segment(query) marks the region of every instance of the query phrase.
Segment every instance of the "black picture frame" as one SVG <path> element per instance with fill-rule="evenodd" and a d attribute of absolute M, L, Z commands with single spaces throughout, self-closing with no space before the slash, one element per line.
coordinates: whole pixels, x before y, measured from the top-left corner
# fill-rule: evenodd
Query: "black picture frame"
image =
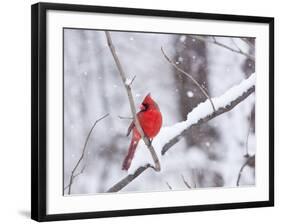
<path fill-rule="evenodd" d="M 31 34 L 32 38 L 31 53 L 31 87 L 32 102 L 31 109 L 32 113 L 31 116 L 32 138 L 31 173 L 32 177 L 31 184 L 31 218 L 38 221 L 70 220 L 79 219 L 108 217 L 125 216 L 155 214 L 215 210 L 260 207 L 274 206 L 274 18 L 268 17 L 262 17 L 218 14 L 200 13 L 177 11 L 170 11 L 130 8 L 108 7 L 83 5 L 65 4 L 43 3 L 32 4 L 31 23 Z M 122 210 L 78 213 L 58 214 L 54 214 L 50 215 L 46 213 L 46 146 L 47 142 L 46 135 L 47 124 L 46 85 L 46 39 L 47 35 L 46 30 L 46 12 L 49 10 L 59 10 L 81 12 L 94 12 L 129 15 L 153 16 L 199 19 L 223 21 L 245 22 L 249 22 L 269 24 L 269 120 L 269 196 L 269 200 L 263 201 L 236 203 L 231 203 L 204 205 L 189 206 L 167 207 L 142 209 Z"/>

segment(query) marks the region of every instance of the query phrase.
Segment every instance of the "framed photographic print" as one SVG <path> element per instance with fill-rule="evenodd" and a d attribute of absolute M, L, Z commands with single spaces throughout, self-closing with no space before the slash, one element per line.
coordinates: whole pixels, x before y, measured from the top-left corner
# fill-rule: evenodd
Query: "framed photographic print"
<path fill-rule="evenodd" d="M 198 211 L 269 206 L 274 205 L 274 59 L 274 18 L 141 9 L 44 3 L 32 5 L 32 218 L 38 221 L 45 221 Z"/>

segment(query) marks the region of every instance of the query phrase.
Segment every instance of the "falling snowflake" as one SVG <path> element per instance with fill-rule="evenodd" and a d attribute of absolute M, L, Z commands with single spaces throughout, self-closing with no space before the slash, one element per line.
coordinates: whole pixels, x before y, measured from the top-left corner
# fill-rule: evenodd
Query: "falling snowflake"
<path fill-rule="evenodd" d="M 184 36 L 183 34 L 180 38 L 180 42 L 185 42 L 186 38 L 185 34 Z"/>
<path fill-rule="evenodd" d="M 196 56 L 193 55 L 192 58 L 194 61 L 196 58 Z"/>
<path fill-rule="evenodd" d="M 132 41 L 134 40 L 134 37 L 130 37 L 129 40 Z"/>
<path fill-rule="evenodd" d="M 181 63 L 178 61 L 176 61 L 177 66 L 179 64 Z"/>
<path fill-rule="evenodd" d="M 192 41 L 193 42 L 195 42 L 197 40 L 193 38 Z"/>
<path fill-rule="evenodd" d="M 192 91 L 188 91 L 187 94 L 188 97 L 191 98 L 195 95 L 194 94 Z"/>
<path fill-rule="evenodd" d="M 183 62 L 183 58 L 182 57 L 178 57 L 178 61 L 181 62 Z"/>
<path fill-rule="evenodd" d="M 206 142 L 205 145 L 208 147 L 210 147 L 210 142 Z"/>

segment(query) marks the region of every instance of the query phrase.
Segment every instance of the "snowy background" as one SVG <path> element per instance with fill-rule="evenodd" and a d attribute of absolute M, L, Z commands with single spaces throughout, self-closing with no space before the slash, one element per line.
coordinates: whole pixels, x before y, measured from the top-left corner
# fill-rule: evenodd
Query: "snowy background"
<path fill-rule="evenodd" d="M 89 140 L 85 158 L 80 165 L 78 171 L 85 166 L 84 172 L 76 178 L 72 185 L 72 194 L 91 194 L 104 192 L 129 173 L 121 170 L 122 163 L 127 151 L 131 138 L 126 136 L 127 129 L 131 121 L 118 116 L 131 116 L 127 95 L 106 42 L 104 31 L 73 29 L 64 29 L 64 186 L 68 185 L 71 173 L 81 154 L 86 137 L 93 123 L 103 115 L 109 113 L 109 116 L 97 124 Z M 207 100 L 198 88 L 187 78 L 178 72 L 166 61 L 161 52 L 161 46 L 178 66 L 189 73 L 202 85 L 207 89 L 211 97 L 219 96 L 251 75 L 255 69 L 255 63 L 243 56 L 211 43 L 203 42 L 191 36 L 186 35 L 122 32 L 111 32 L 112 39 L 127 76 L 131 78 L 137 76 L 132 85 L 133 93 L 137 106 L 141 103 L 145 95 L 150 92 L 153 98 L 157 101 L 163 116 L 163 127 L 170 126 L 187 119 L 187 114 L 201 102 Z M 167 154 L 161 164 L 164 168 L 159 174 L 151 169 L 146 171 L 122 190 L 123 192 L 136 191 L 156 191 L 183 190 L 187 189 L 182 177 L 194 188 L 219 187 L 236 187 L 236 183 L 241 166 L 245 163 L 247 151 L 250 155 L 255 155 L 255 95 L 251 93 L 249 97 L 232 110 L 195 129 L 178 143 Z M 241 49 L 246 52 L 254 54 L 254 38 L 248 38 L 250 45 L 238 38 L 222 37 L 216 37 L 216 40 L 235 49 Z M 253 163 L 252 166 L 246 166 L 241 176 L 240 186 L 249 186 L 255 184 L 255 168 Z M 146 150 L 142 147 L 138 150 Z M 131 166 L 134 167 L 134 159 Z M 144 154 L 139 153 L 136 157 Z"/>

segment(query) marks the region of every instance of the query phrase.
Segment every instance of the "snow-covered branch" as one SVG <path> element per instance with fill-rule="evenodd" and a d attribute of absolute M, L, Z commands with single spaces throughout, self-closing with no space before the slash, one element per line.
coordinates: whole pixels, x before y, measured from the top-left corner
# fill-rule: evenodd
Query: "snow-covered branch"
<path fill-rule="evenodd" d="M 207 122 L 218 116 L 231 110 L 249 96 L 255 91 L 255 83 L 256 77 L 253 73 L 248 79 L 244 80 L 239 84 L 231 88 L 222 95 L 221 96 L 212 98 L 212 100 L 216 108 L 218 109 L 214 112 L 212 107 L 208 100 L 201 103 L 190 112 L 187 116 L 187 120 L 178 123 L 172 126 L 162 128 L 160 132 L 153 141 L 156 152 L 159 156 L 160 159 L 163 159 L 164 155 L 184 136 L 195 127 Z M 113 192 L 121 190 L 131 182 L 142 173 L 150 167 L 143 164 L 148 164 L 150 157 L 146 154 L 146 150 L 142 148 L 146 146 L 144 144 L 140 144 L 137 151 L 134 159 L 129 170 L 129 175 L 124 178 L 108 190 L 109 192 Z M 165 164 L 162 160 L 162 169 L 166 170 L 165 169 Z"/>
<path fill-rule="evenodd" d="M 156 167 L 153 167 L 156 171 L 160 171 L 161 169 L 160 163 L 157 155 L 154 148 L 151 143 L 145 135 L 139 122 L 138 118 L 136 114 L 136 110 L 133 95 L 131 89 L 131 85 L 135 78 L 135 77 L 131 80 L 127 78 L 124 71 L 115 49 L 114 45 L 112 41 L 110 33 L 107 31 L 105 31 L 108 46 L 111 52 L 118 70 L 123 83 L 125 88 L 126 89 L 130 105 L 131 111 L 134 121 L 135 126 L 140 134 L 146 146 L 149 150 L 154 162 L 155 166 Z"/>
<path fill-rule="evenodd" d="M 175 144 L 184 136 L 186 135 L 188 131 L 195 126 L 198 126 L 209 121 L 210 120 L 224 113 L 229 111 L 245 99 L 251 94 L 255 91 L 255 83 L 256 77 L 253 73 L 249 78 L 243 81 L 238 85 L 233 87 L 221 96 L 212 98 L 213 103 L 217 109 L 214 113 L 212 109 L 207 101 L 201 103 L 188 114 L 187 120 L 179 123 L 171 127 L 167 127 L 165 131 L 170 140 L 163 145 L 161 153 L 163 155 Z"/>

